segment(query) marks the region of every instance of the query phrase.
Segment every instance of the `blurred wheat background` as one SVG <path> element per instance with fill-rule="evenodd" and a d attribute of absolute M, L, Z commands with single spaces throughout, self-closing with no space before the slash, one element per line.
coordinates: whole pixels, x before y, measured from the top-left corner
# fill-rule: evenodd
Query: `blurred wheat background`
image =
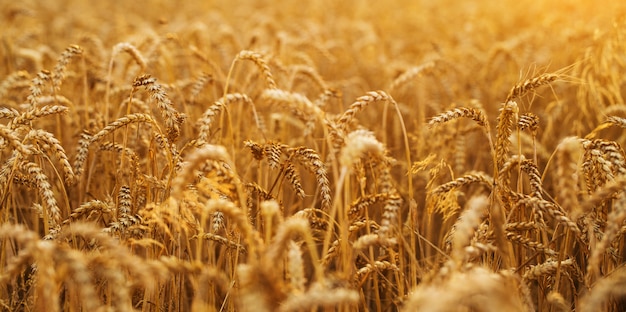
<path fill-rule="evenodd" d="M 101 1 L 60 0 L 0 2 L 0 307 L 5 311 L 625 311 L 626 155 L 621 146 L 626 139 L 626 5 L 620 1 L 390 1 Z"/>

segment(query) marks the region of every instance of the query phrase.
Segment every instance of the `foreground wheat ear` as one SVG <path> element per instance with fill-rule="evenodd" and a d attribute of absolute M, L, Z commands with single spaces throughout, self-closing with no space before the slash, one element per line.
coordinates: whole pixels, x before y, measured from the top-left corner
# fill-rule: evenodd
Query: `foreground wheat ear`
<path fill-rule="evenodd" d="M 399 0 L 395 3 L 348 0 L 274 3 L 266 0 L 250 0 L 243 3 L 158 1 L 118 3 L 67 0 L 62 3 L 6 2 L 0 6 L 0 311 L 10 311 L 498 311 L 626 311 L 625 271 L 626 241 L 626 131 L 626 26 L 624 1 L 537 2 L 530 6 L 519 1 L 477 2 Z"/>

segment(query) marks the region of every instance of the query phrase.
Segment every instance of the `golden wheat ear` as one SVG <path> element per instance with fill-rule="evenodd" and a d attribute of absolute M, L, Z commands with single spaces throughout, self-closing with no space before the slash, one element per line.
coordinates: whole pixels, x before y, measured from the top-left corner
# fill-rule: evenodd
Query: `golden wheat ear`
<path fill-rule="evenodd" d="M 269 66 L 267 60 L 265 60 L 261 54 L 257 52 L 247 50 L 243 50 L 238 53 L 236 57 L 233 61 L 229 70 L 224 88 L 224 95 L 228 94 L 229 81 L 233 73 L 237 61 L 244 60 L 248 60 L 254 63 L 261 72 L 269 89 L 273 89 L 278 88 L 272 74 Z"/>
<path fill-rule="evenodd" d="M 80 46 L 76 45 L 71 45 L 62 53 L 59 59 L 56 64 L 52 73 L 52 81 L 54 90 L 59 90 L 62 82 L 65 77 L 65 72 L 67 67 L 70 62 L 74 57 L 82 55 L 83 50 Z"/>
<path fill-rule="evenodd" d="M 585 135 L 585 139 L 591 140 L 595 138 L 599 132 L 603 130 L 614 126 L 622 128 L 626 128 L 626 119 L 616 116 L 609 116 L 606 120 L 595 128 L 586 136 Z"/>
<path fill-rule="evenodd" d="M 108 122 L 109 115 L 110 109 L 110 99 L 111 87 L 113 83 L 112 75 L 114 62 L 116 57 L 121 53 L 128 53 L 136 63 L 140 66 L 141 72 L 144 72 L 147 66 L 146 60 L 135 46 L 127 42 L 122 42 L 115 45 L 112 49 L 107 71 L 107 75 L 105 79 L 106 84 L 105 93 L 105 99 L 104 97 L 105 105 L 104 114 L 105 122 Z"/>
<path fill-rule="evenodd" d="M 523 81 L 519 83 L 512 87 L 504 102 L 507 103 L 510 101 L 517 99 L 521 97 L 527 93 L 541 86 L 546 85 L 558 79 L 560 75 L 551 73 L 546 73 L 530 79 L 528 79 Z"/>
<path fill-rule="evenodd" d="M 167 139 L 171 142 L 175 142 L 180 134 L 180 127 L 186 118 L 186 116 L 175 109 L 172 102 L 161 84 L 157 83 L 157 80 L 149 75 L 144 75 L 136 78 L 133 83 L 133 89 L 140 87 L 144 87 L 150 94 L 152 98 L 156 100 L 158 109 L 159 109 L 165 122 L 167 134 Z"/>
<path fill-rule="evenodd" d="M 250 97 L 244 94 L 238 93 L 227 94 L 219 99 L 204 112 L 202 116 L 198 121 L 199 127 L 198 144 L 203 144 L 209 142 L 210 131 L 212 130 L 215 117 L 229 106 L 238 102 L 247 104 L 251 106 L 255 117 L 255 121 L 260 130 L 261 129 L 255 107 Z"/>

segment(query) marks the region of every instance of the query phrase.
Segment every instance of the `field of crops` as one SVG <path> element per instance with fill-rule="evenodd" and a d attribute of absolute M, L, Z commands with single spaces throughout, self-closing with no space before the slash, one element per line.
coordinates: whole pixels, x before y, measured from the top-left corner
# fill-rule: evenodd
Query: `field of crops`
<path fill-rule="evenodd" d="M 432 1 L 424 0 L 198 1 L 138 1 L 0 1 L 0 311 L 596 311 L 626 311 L 626 155 L 622 147 L 626 140 L 626 6 L 622 1 Z"/>

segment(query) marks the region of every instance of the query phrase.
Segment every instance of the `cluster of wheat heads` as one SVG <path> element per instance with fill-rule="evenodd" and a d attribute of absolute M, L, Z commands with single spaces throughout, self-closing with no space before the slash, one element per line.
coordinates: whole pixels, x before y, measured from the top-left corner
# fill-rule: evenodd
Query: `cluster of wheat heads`
<path fill-rule="evenodd" d="M 624 290 L 626 156 L 621 146 L 625 139 L 626 24 L 621 16 L 623 4 L 600 6 L 577 0 L 527 7 L 512 1 L 485 1 L 481 4 L 461 4 L 450 1 L 392 1 L 385 4 L 325 1 L 279 5 L 251 0 L 235 5 L 228 1 L 200 2 L 148 1 L 143 4 L 68 0 L 61 6 L 28 2 L 0 4 L 0 213 L 0 309 L 8 311 L 566 311 L 618 311 L 626 309 Z"/>

